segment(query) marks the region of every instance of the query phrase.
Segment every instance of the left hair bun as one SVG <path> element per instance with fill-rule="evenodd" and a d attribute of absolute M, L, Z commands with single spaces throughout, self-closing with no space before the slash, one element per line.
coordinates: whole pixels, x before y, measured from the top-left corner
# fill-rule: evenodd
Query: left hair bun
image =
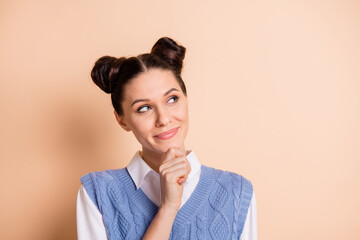
<path fill-rule="evenodd" d="M 160 58 L 165 61 L 173 68 L 176 73 L 180 75 L 181 73 L 182 68 L 183 64 L 183 61 L 185 57 L 186 48 L 176 43 L 173 39 L 166 37 L 162 37 L 155 43 L 151 51 L 151 54 L 158 56 Z"/>

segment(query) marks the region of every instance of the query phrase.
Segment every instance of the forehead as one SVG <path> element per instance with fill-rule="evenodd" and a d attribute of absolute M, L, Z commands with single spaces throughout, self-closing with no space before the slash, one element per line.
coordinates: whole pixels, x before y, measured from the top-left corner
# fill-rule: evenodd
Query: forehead
<path fill-rule="evenodd" d="M 172 88 L 176 88 L 181 92 L 180 87 L 174 75 L 171 71 L 167 70 L 157 69 L 151 69 L 147 71 L 140 74 L 136 77 L 130 81 L 130 83 L 125 86 L 125 101 L 130 101 L 141 98 L 149 98 L 149 99 L 164 95 L 165 92 Z"/>

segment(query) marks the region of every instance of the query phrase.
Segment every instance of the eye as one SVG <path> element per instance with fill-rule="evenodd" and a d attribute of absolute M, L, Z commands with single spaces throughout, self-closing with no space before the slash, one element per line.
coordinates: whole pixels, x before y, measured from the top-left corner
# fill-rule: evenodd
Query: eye
<path fill-rule="evenodd" d="M 168 101 L 168 103 L 174 103 L 178 101 L 178 97 L 176 96 L 171 96 Z"/>
<path fill-rule="evenodd" d="M 141 106 L 137 109 L 138 114 L 139 113 L 143 113 L 149 110 L 150 110 L 151 107 L 147 105 L 143 105 Z"/>

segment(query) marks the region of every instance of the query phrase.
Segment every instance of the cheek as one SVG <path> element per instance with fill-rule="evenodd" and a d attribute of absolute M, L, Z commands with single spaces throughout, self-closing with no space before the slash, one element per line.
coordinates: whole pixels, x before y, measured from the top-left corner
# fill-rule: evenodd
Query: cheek
<path fill-rule="evenodd" d="M 147 135 L 151 134 L 151 130 L 153 129 L 153 120 L 150 118 L 149 118 L 143 117 L 145 118 L 134 119 L 132 123 L 133 123 L 132 126 L 133 133 L 138 137 L 142 138 L 146 138 Z"/>
<path fill-rule="evenodd" d="M 189 126 L 188 111 L 187 105 L 184 105 L 177 113 L 177 118 L 179 122 L 181 122 L 182 127 L 183 129 L 182 133 L 183 133 L 182 137 L 185 138 L 187 135 Z"/>
<path fill-rule="evenodd" d="M 188 120 L 188 108 L 187 104 L 184 103 L 182 106 L 181 105 L 177 112 L 177 116 L 179 120 L 180 119 L 185 122 L 189 121 Z"/>

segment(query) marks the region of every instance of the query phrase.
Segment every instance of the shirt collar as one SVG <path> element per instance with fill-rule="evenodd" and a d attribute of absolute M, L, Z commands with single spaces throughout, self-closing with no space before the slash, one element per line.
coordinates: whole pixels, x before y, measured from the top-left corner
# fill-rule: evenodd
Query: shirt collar
<path fill-rule="evenodd" d="M 144 179 L 147 175 L 151 172 L 159 176 L 153 169 L 149 167 L 146 163 L 141 157 L 139 153 L 141 152 L 137 151 L 131 160 L 127 167 L 127 169 L 131 177 L 135 184 L 137 189 L 141 186 Z M 199 161 L 194 152 L 195 151 L 190 151 L 186 157 L 190 164 L 191 168 L 191 170 L 186 181 L 186 182 L 190 181 L 193 176 L 201 169 L 201 165 Z"/>

